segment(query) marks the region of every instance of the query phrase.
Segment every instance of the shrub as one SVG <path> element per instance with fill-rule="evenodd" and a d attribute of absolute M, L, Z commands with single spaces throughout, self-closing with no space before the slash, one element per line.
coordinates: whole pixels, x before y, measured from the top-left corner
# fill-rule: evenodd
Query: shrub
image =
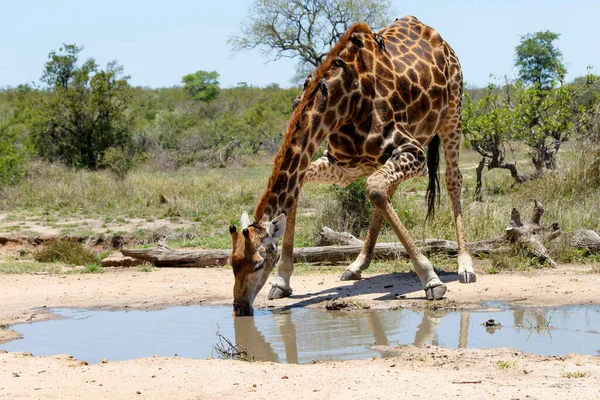
<path fill-rule="evenodd" d="M 58 239 L 45 242 L 41 248 L 34 252 L 33 256 L 36 261 L 43 262 L 61 262 L 72 265 L 84 265 L 97 263 L 98 260 L 96 255 L 77 241 L 69 239 Z"/>

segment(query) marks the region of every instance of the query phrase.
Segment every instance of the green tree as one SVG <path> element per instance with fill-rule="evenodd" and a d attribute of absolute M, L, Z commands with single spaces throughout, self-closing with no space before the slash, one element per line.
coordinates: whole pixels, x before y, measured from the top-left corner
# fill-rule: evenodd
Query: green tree
<path fill-rule="evenodd" d="M 129 77 L 123 75 L 123 68 L 115 62 L 110 62 L 103 71 L 91 57 L 81 64 L 77 63 L 82 48 L 73 44 L 66 44 L 57 51 L 51 51 L 41 79 L 47 96 L 40 96 L 37 103 L 29 107 L 29 120 L 32 127 L 30 138 L 34 149 L 41 157 L 50 161 L 60 161 L 75 167 L 98 168 L 104 152 L 109 148 L 123 146 L 129 143 L 133 120 L 128 110 L 131 97 L 131 88 L 128 82 Z"/>
<path fill-rule="evenodd" d="M 542 176 L 544 169 L 555 170 L 557 166 L 557 155 L 562 145 L 570 139 L 574 132 L 575 123 L 586 109 L 579 102 L 580 98 L 598 78 L 591 75 L 586 81 L 577 85 L 561 85 L 547 92 L 536 88 L 527 88 L 520 82 L 515 83 L 513 96 L 510 100 L 510 106 L 514 113 L 516 121 L 513 132 L 514 137 L 521 140 L 530 147 L 531 160 L 536 169 L 536 175 Z"/>
<path fill-rule="evenodd" d="M 527 34 L 521 37 L 520 43 L 515 49 L 515 66 L 517 67 L 519 79 L 526 84 L 535 86 L 542 90 L 547 90 L 553 87 L 564 79 L 566 70 L 560 50 L 554 45 L 554 41 L 559 39 L 560 35 L 556 33 L 548 31 Z"/>
<path fill-rule="evenodd" d="M 508 106 L 516 116 L 513 132 L 514 137 L 523 141 L 530 147 L 532 160 L 538 176 L 542 174 L 544 169 L 557 169 L 557 154 L 562 144 L 570 138 L 574 122 L 578 118 L 577 114 L 583 111 L 576 101 L 589 89 L 596 79 L 590 75 L 582 85 L 565 85 L 564 80 L 566 70 L 561 53 L 554 43 L 561 35 L 548 31 L 523 35 L 519 44 L 515 49 L 515 65 L 519 72 L 519 80 L 513 85 L 514 91 L 507 98 Z"/>
<path fill-rule="evenodd" d="M 194 73 L 186 75 L 182 78 L 182 82 L 184 85 L 184 90 L 193 98 L 200 101 L 210 101 L 216 98 L 219 93 L 219 74 L 215 71 L 211 71 L 209 72 L 200 70 Z"/>
<path fill-rule="evenodd" d="M 463 102 L 463 133 L 472 146 L 482 157 L 481 161 L 476 169 L 476 184 L 475 199 L 482 202 L 482 170 L 487 167 L 488 171 L 496 168 L 509 170 L 516 182 L 521 183 L 526 181 L 527 177 L 519 173 L 517 169 L 517 163 L 515 159 L 511 162 L 507 160 L 507 147 L 515 156 L 510 143 L 512 138 L 514 126 L 514 113 L 509 107 L 506 97 L 511 86 L 505 86 L 506 92 L 490 83 L 484 96 L 476 102 L 472 100 L 472 96 L 466 93 Z"/>
<path fill-rule="evenodd" d="M 300 60 L 298 66 L 299 73 L 303 74 L 298 81 L 303 80 L 307 73 L 303 72 L 318 66 L 326 55 L 329 48 L 333 46 L 353 22 L 365 22 L 374 27 L 383 27 L 391 21 L 391 2 L 387 0 L 255 0 L 249 11 L 249 18 L 241 26 L 242 35 L 230 37 L 229 41 L 234 51 L 257 49 L 272 60 L 284 58 L 296 58 Z"/>

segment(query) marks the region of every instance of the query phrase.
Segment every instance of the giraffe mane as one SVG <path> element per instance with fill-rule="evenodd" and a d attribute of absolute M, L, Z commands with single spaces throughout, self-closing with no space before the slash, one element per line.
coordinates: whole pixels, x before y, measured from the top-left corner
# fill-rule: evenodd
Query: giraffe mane
<path fill-rule="evenodd" d="M 277 177 L 285 156 L 286 150 L 290 146 L 293 134 L 297 131 L 297 127 L 306 108 L 310 100 L 318 89 L 320 81 L 324 76 L 351 38 L 352 34 L 357 33 L 373 34 L 370 28 L 365 22 L 359 22 L 351 25 L 343 36 L 329 52 L 324 62 L 314 70 L 312 80 L 300 102 L 294 110 L 290 119 L 283 142 L 275 159 L 273 169 L 267 185 L 267 189 L 255 210 L 255 221 L 257 222 L 263 215 Z"/>

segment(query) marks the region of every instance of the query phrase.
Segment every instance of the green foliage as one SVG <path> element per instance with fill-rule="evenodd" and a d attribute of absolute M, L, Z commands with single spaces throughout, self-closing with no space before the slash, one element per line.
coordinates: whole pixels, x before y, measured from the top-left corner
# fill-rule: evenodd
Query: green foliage
<path fill-rule="evenodd" d="M 62 239 L 58 240 L 51 240 L 44 243 L 41 248 L 34 252 L 33 257 L 36 261 L 45 263 L 52 262 L 60 262 L 71 265 L 84 265 L 97 263 L 97 256 L 77 241 L 68 239 Z"/>
<path fill-rule="evenodd" d="M 33 149 L 43 158 L 50 161 L 60 161 L 75 167 L 97 168 L 104 153 L 108 148 L 128 144 L 131 135 L 132 118 L 127 111 L 131 97 L 130 87 L 127 81 L 128 77 L 123 75 L 123 68 L 115 62 L 109 63 L 105 70 L 101 70 L 92 57 L 79 66 L 78 57 L 82 48 L 75 45 L 65 45 L 57 52 L 50 52 L 41 81 L 46 87 L 46 93 L 29 99 L 27 120 L 31 129 L 30 139 Z"/>
<path fill-rule="evenodd" d="M 88 274 L 94 274 L 101 273 L 105 272 L 101 264 L 97 262 L 89 264 L 87 264 L 81 269 L 76 270 L 77 273 Z"/>
<path fill-rule="evenodd" d="M 566 74 L 566 68 L 562 58 L 562 54 L 553 42 L 559 39 L 560 35 L 549 31 L 528 33 L 521 37 L 520 43 L 515 50 L 515 65 L 519 72 L 519 79 L 525 83 L 536 87 L 542 90 L 547 90 L 555 86 L 557 82 L 561 82 Z"/>
<path fill-rule="evenodd" d="M 355 236 L 360 236 L 368 227 L 374 208 L 372 204 L 367 198 L 366 179 L 362 178 L 353 182 L 346 187 L 331 186 L 334 192 L 338 202 L 337 213 L 338 211 L 342 226 Z"/>
<path fill-rule="evenodd" d="M 0 187 L 4 186 L 17 184 L 23 177 L 26 171 L 25 160 L 23 152 L 17 147 L 16 138 L 7 125 L 0 125 Z"/>
<path fill-rule="evenodd" d="M 209 72 L 200 70 L 194 73 L 186 75 L 182 78 L 182 82 L 184 85 L 184 90 L 193 98 L 199 101 L 210 101 L 215 99 L 219 93 L 219 74 L 215 71 L 211 71 Z"/>
<path fill-rule="evenodd" d="M 147 157 L 145 153 L 141 153 L 130 147 L 122 148 L 124 147 L 113 147 L 106 150 L 102 158 L 102 165 L 114 174 L 118 179 L 123 180 L 130 171 L 145 161 Z"/>

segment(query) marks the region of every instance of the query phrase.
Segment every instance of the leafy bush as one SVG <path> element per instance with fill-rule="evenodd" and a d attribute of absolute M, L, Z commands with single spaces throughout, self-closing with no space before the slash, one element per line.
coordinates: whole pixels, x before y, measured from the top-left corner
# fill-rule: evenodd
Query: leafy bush
<path fill-rule="evenodd" d="M 44 243 L 42 247 L 34 252 L 33 256 L 36 261 L 43 262 L 60 262 L 72 265 L 84 265 L 93 264 L 98 262 L 97 256 L 82 244 L 74 240 L 66 239 L 61 239 L 59 240 L 52 240 Z"/>
<path fill-rule="evenodd" d="M 367 198 L 366 179 L 362 178 L 355 181 L 348 186 L 344 188 L 333 186 L 333 190 L 336 196 L 338 203 L 338 212 L 342 226 L 355 236 L 360 236 L 362 232 L 368 228 L 374 208 L 372 204 Z"/>
<path fill-rule="evenodd" d="M 145 153 L 136 153 L 132 148 L 113 147 L 106 150 L 102 158 L 102 165 L 117 176 L 122 181 L 131 170 L 143 162 L 147 158 Z"/>

